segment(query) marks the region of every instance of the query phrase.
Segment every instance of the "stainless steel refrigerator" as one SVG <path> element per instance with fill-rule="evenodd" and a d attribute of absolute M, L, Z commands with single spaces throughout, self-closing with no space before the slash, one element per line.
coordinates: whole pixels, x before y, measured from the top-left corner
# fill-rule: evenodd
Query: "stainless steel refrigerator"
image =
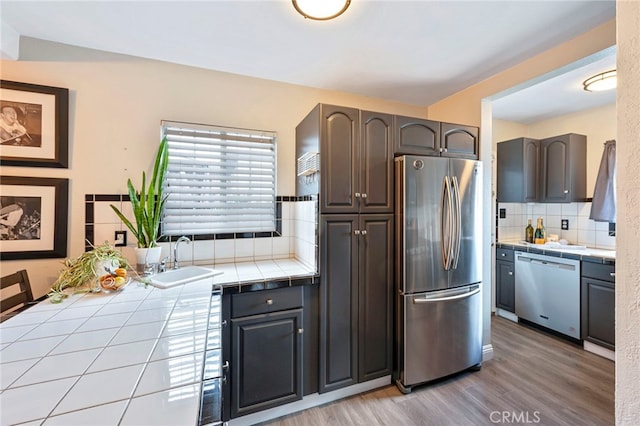
<path fill-rule="evenodd" d="M 481 284 L 482 260 L 481 163 L 473 160 L 453 159 L 409 155 L 395 158 L 396 212 L 396 264 L 397 314 L 396 329 L 397 351 L 395 377 L 398 388 L 406 394 L 414 386 L 473 367 L 480 368 L 482 354 Z"/>

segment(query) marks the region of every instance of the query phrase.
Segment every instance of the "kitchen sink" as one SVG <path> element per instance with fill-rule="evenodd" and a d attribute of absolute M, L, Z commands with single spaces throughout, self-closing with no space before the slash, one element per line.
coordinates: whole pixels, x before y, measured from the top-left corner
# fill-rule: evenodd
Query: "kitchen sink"
<path fill-rule="evenodd" d="M 219 275 L 220 275 L 224 272 L 209 268 L 193 265 L 181 268 L 159 273 L 149 277 L 149 284 L 155 287 L 162 288 L 167 288 Z"/>

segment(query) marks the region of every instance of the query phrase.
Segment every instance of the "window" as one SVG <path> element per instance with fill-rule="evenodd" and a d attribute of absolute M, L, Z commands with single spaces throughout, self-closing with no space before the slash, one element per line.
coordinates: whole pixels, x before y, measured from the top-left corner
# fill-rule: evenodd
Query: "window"
<path fill-rule="evenodd" d="M 271 132 L 162 121 L 162 135 L 167 138 L 169 147 L 169 164 L 165 182 L 165 189 L 168 196 L 164 209 L 163 234 L 167 236 L 184 235 L 202 235 L 222 233 L 244 233 L 271 232 L 275 230 L 276 144 L 276 134 Z"/>

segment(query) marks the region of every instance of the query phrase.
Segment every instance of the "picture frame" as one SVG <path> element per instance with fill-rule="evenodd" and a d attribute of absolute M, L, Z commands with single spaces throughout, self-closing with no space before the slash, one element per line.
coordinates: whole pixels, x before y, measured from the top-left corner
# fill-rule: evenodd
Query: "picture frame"
<path fill-rule="evenodd" d="M 44 259 L 49 258 L 65 258 L 67 254 L 68 209 L 69 193 L 69 180 L 65 178 L 48 178 L 34 177 L 0 176 L 0 260 Z"/>
<path fill-rule="evenodd" d="M 69 132 L 69 90 L 65 88 L 47 86 L 4 80 L 0 80 L 0 164 L 4 166 L 18 166 L 68 168 L 69 146 L 68 138 Z"/>

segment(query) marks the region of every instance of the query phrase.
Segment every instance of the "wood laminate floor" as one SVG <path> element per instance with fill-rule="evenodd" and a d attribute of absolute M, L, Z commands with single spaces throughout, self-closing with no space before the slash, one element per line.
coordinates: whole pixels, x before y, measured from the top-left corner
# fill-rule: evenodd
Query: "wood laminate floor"
<path fill-rule="evenodd" d="M 271 426 L 326 425 L 460 425 L 524 424 L 533 425 L 614 425 L 614 362 L 585 351 L 575 344 L 519 324 L 494 316 L 492 320 L 492 341 L 495 358 L 484 363 L 480 371 L 463 373 L 429 385 L 414 388 L 412 393 L 403 396 L 394 385 L 296 413 L 265 423 Z"/>

